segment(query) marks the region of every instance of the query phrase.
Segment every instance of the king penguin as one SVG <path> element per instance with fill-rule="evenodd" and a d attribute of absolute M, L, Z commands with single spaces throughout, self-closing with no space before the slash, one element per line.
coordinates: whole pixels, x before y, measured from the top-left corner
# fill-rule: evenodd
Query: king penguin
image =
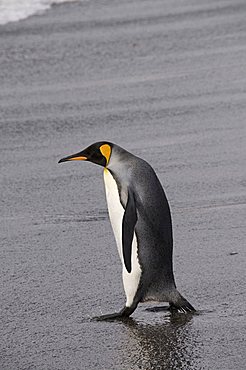
<path fill-rule="evenodd" d="M 106 141 L 95 143 L 78 153 L 60 159 L 59 163 L 76 160 L 89 161 L 104 167 L 104 180 L 108 212 L 122 264 L 122 276 L 126 299 L 125 307 L 120 312 L 104 315 L 99 318 L 103 320 L 128 317 L 133 313 L 139 302 L 153 301 L 162 302 L 169 302 L 169 311 L 184 313 L 195 311 L 194 307 L 179 293 L 176 287 L 173 271 L 173 264 L 172 260 L 173 248 L 172 223 L 169 205 L 163 188 L 153 168 L 144 160 L 134 155 L 115 144 Z"/>

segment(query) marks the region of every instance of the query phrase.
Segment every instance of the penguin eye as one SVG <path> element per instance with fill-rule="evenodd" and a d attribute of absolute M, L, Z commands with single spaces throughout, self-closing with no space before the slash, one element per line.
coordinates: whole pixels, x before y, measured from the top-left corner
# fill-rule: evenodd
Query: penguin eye
<path fill-rule="evenodd" d="M 95 147 L 94 150 L 90 152 L 90 154 L 88 156 L 88 160 L 96 164 L 100 165 L 104 167 L 106 167 L 107 163 L 107 162 L 106 158 L 102 154 L 100 150 L 95 150 Z"/>

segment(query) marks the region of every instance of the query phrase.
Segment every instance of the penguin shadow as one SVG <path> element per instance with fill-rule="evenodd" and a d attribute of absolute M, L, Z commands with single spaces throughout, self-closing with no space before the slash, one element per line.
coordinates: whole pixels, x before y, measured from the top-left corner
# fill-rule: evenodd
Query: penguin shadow
<path fill-rule="evenodd" d="M 195 360 L 194 358 L 196 343 L 194 336 L 194 330 L 191 330 L 193 314 L 176 314 L 178 315 L 172 314 L 173 315 L 164 316 L 162 322 L 151 324 L 149 324 L 138 322 L 133 318 L 122 321 L 123 325 L 128 328 L 129 340 L 133 342 L 131 347 L 136 349 L 131 352 L 132 362 L 138 365 L 138 368 L 149 370 L 150 369 L 166 370 L 175 369 L 187 369 L 191 367 Z"/>

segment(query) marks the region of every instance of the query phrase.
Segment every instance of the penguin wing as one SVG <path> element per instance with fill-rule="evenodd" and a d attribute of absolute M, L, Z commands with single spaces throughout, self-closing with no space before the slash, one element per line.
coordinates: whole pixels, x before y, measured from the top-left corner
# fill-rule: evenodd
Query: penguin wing
<path fill-rule="evenodd" d="M 134 234 L 134 230 L 137 220 L 137 214 L 135 201 L 133 192 L 129 188 L 128 191 L 128 197 L 122 222 L 122 239 L 123 253 L 124 263 L 126 268 L 129 273 L 131 272 L 131 264 L 132 244 Z"/>

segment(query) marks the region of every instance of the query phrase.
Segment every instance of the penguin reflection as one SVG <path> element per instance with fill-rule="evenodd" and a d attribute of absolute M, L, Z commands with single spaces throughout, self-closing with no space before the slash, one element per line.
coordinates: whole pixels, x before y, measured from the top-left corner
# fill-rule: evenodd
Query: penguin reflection
<path fill-rule="evenodd" d="M 166 316 L 163 317 L 163 322 L 154 325 L 138 323 L 132 318 L 123 321 L 123 324 L 129 328 L 131 348 L 135 348 L 131 352 L 131 357 L 130 361 L 138 366 L 138 368 L 145 370 L 149 370 L 153 369 L 158 370 L 167 370 L 196 368 L 196 355 L 195 357 L 196 347 L 194 333 L 190 334 L 190 322 L 192 319 L 192 315 L 176 315 Z"/>

